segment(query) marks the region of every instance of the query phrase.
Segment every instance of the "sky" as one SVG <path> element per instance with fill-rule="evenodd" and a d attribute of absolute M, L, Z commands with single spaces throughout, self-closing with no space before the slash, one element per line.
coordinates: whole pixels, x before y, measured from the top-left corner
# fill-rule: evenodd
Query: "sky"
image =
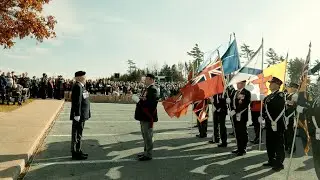
<path fill-rule="evenodd" d="M 303 58 L 307 57 L 308 47 L 311 40 L 312 46 L 311 60 L 320 59 L 320 31 L 319 21 L 320 17 L 320 0 L 303 1 L 299 0 L 270 0 L 266 1 L 248 0 L 243 1 L 235 0 L 226 0 L 222 1 L 206 0 L 197 1 L 193 0 L 137 0 L 133 1 L 117 0 L 52 0 L 49 5 L 45 5 L 44 14 L 54 15 L 58 23 L 56 27 L 57 38 L 38 43 L 34 40 L 29 38 L 21 40 L 16 40 L 16 45 L 10 49 L 0 49 L 0 70 L 14 70 L 20 72 L 28 72 L 29 76 L 41 76 L 43 72 L 56 76 L 61 74 L 66 77 L 73 77 L 75 71 L 86 70 L 88 78 L 96 78 L 109 76 L 117 72 L 124 73 L 128 70 L 127 60 L 132 59 L 139 68 L 154 67 L 160 68 L 164 63 L 171 64 L 192 60 L 187 54 L 197 42 L 201 50 L 205 52 L 211 51 L 222 45 L 228 45 L 230 34 L 235 32 L 239 48 L 242 43 L 246 43 L 254 49 L 258 49 L 263 37 L 264 41 L 264 52 L 269 48 L 274 48 L 279 55 L 284 55 L 288 52 L 290 58 L 298 57 Z"/>

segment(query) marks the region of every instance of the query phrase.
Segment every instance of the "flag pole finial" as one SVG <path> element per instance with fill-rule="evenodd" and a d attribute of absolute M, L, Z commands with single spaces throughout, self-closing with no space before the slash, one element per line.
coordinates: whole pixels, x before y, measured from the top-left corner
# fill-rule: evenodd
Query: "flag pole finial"
<path fill-rule="evenodd" d="M 310 49 L 311 47 L 311 42 L 310 40 L 309 47 Z"/>

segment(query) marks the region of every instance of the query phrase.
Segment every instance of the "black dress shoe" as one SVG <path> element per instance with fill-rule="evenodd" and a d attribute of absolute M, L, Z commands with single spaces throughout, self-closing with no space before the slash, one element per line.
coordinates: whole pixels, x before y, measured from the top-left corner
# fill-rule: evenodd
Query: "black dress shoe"
<path fill-rule="evenodd" d="M 78 153 L 84 156 L 88 157 L 88 154 L 84 153 L 81 151 Z"/>
<path fill-rule="evenodd" d="M 73 160 L 85 160 L 89 157 L 79 154 L 73 154 L 72 157 Z"/>
<path fill-rule="evenodd" d="M 139 159 L 139 161 L 148 161 L 153 159 L 150 157 L 145 156 L 141 156 Z"/>
<path fill-rule="evenodd" d="M 201 138 L 206 138 L 208 136 L 206 135 L 196 135 L 196 137 Z"/>
<path fill-rule="evenodd" d="M 144 153 L 140 153 L 142 154 L 138 154 L 137 157 L 140 158 L 144 156 Z"/>
<path fill-rule="evenodd" d="M 276 166 L 275 166 L 271 169 L 273 170 L 277 172 L 278 172 L 284 169 L 284 166 L 282 165 L 278 165 Z"/>
<path fill-rule="evenodd" d="M 222 143 L 217 146 L 219 147 L 227 147 L 227 143 Z"/>
<path fill-rule="evenodd" d="M 249 141 L 254 144 L 259 144 L 259 139 L 256 139 L 254 140 Z M 262 144 L 262 141 L 261 142 Z"/>
<path fill-rule="evenodd" d="M 265 163 L 264 162 L 263 166 L 268 167 L 273 167 L 273 163 L 269 162 Z"/>
<path fill-rule="evenodd" d="M 238 150 L 235 150 L 231 152 L 237 154 L 239 151 Z"/>
<path fill-rule="evenodd" d="M 209 143 L 212 144 L 218 144 L 219 142 L 219 140 L 213 141 L 214 140 L 210 140 Z"/>
<path fill-rule="evenodd" d="M 242 152 L 238 152 L 236 155 L 238 156 L 242 156 L 246 154 L 246 152 L 245 151 L 240 151 Z"/>

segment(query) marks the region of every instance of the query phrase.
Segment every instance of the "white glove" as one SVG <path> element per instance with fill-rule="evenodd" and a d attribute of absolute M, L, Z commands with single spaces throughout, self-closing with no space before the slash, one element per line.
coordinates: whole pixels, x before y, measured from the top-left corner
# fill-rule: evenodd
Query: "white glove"
<path fill-rule="evenodd" d="M 262 100 L 266 97 L 265 96 L 264 94 L 260 94 L 260 100 Z"/>
<path fill-rule="evenodd" d="M 298 113 L 303 113 L 303 111 L 304 107 L 298 105 L 296 109 Z"/>
<path fill-rule="evenodd" d="M 232 110 L 230 113 L 230 115 L 231 117 L 235 115 L 236 114 L 235 110 Z"/>
<path fill-rule="evenodd" d="M 76 116 L 75 115 L 74 120 L 79 122 L 80 118 L 80 116 Z"/>
<path fill-rule="evenodd" d="M 258 117 L 258 121 L 260 124 L 264 122 L 264 121 L 263 117 L 259 116 L 261 117 Z"/>
<path fill-rule="evenodd" d="M 231 103 L 231 99 L 229 98 L 227 98 L 226 101 L 226 103 L 230 104 Z"/>

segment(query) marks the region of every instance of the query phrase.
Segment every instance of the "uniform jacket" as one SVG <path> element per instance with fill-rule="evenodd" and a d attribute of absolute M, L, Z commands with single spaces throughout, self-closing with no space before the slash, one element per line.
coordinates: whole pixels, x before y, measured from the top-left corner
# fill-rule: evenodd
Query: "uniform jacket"
<path fill-rule="evenodd" d="M 285 95 L 283 92 L 277 91 L 273 93 L 272 93 L 265 98 L 264 101 L 263 111 L 262 113 L 263 117 L 266 121 L 266 128 L 270 130 L 272 130 L 271 123 L 271 121 L 268 116 L 266 111 L 268 110 L 269 114 L 274 122 L 277 118 L 285 108 Z M 279 132 L 283 132 L 285 129 L 284 113 L 277 122 L 277 131 Z M 267 110 L 266 108 L 267 106 Z"/>
<path fill-rule="evenodd" d="M 146 100 L 141 100 L 136 104 L 135 115 L 135 119 L 139 121 L 157 122 L 158 120 L 157 107 L 159 96 L 159 94 L 157 89 L 155 85 L 151 85 L 144 91 L 146 92 L 142 93 L 142 96 L 146 97 Z"/>
<path fill-rule="evenodd" d="M 90 107 L 89 97 L 89 93 L 85 90 L 85 88 L 81 83 L 77 82 L 73 85 L 72 90 L 71 100 L 72 102 L 70 116 L 70 120 L 74 120 L 75 115 L 76 116 L 80 116 L 80 121 L 84 121 L 88 120 L 91 116 Z"/>
<path fill-rule="evenodd" d="M 238 113 L 242 112 L 241 117 L 242 120 L 244 121 L 248 121 L 248 108 L 250 104 L 251 100 L 251 92 L 244 88 L 239 92 L 240 91 L 235 91 L 233 92 L 231 98 L 230 96 L 231 102 L 231 108 L 233 111 L 234 109 L 236 113 Z"/>
<path fill-rule="evenodd" d="M 227 114 L 227 108 L 226 97 L 224 97 L 222 93 L 218 94 L 217 94 L 213 96 L 213 103 L 216 109 L 215 112 L 219 113 L 223 113 Z"/>
<path fill-rule="evenodd" d="M 296 94 L 288 94 L 286 95 L 286 99 L 287 103 L 289 101 L 294 101 L 294 103 L 292 104 L 287 104 L 286 102 L 286 111 L 285 115 L 288 116 L 292 113 L 295 112 L 297 106 L 296 102 L 297 104 L 297 98 L 294 97 L 298 95 Z"/>

